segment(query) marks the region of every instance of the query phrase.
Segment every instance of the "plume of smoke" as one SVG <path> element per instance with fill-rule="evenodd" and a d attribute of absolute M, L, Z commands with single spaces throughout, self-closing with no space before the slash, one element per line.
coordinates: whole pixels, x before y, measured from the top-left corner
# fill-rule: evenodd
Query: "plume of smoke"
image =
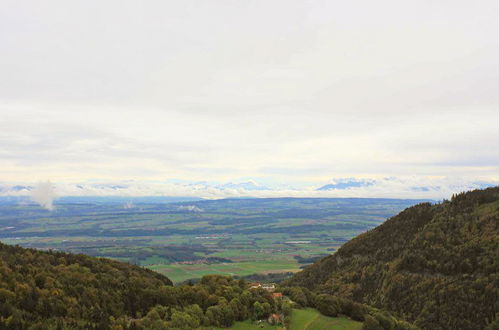
<path fill-rule="evenodd" d="M 50 181 L 45 181 L 47 182 L 42 182 L 38 183 L 32 191 L 31 198 L 42 207 L 48 210 L 53 210 L 54 208 L 53 202 L 56 196 L 54 187 Z"/>
<path fill-rule="evenodd" d="M 125 203 L 123 207 L 125 209 L 132 209 L 137 207 L 130 201 L 126 203 Z"/>

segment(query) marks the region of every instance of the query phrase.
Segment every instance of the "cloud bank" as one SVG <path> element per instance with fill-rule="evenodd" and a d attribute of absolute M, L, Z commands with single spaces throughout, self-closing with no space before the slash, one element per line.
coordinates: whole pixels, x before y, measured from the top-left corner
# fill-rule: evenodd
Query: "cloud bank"
<path fill-rule="evenodd" d="M 133 181 L 105 183 L 80 183 L 76 184 L 60 183 L 53 185 L 49 183 L 40 184 L 33 189 L 27 184 L 25 189 L 18 189 L 19 185 L 7 184 L 0 184 L 0 196 L 32 196 L 34 200 L 42 206 L 49 209 L 53 208 L 52 202 L 56 191 L 58 196 L 127 196 L 131 197 L 146 196 L 187 197 L 195 197 L 211 199 L 253 197 L 259 198 L 272 197 L 354 197 L 440 199 L 449 198 L 452 194 L 473 189 L 479 189 L 499 185 L 499 181 L 484 181 L 468 179 L 458 180 L 446 177 L 413 177 L 391 177 L 355 179 L 349 178 L 336 178 L 323 185 L 303 187 L 275 186 L 258 186 L 265 189 L 247 189 L 246 185 L 213 183 L 203 182 L 137 182 Z M 131 203 L 125 204 L 125 208 L 134 207 Z"/>

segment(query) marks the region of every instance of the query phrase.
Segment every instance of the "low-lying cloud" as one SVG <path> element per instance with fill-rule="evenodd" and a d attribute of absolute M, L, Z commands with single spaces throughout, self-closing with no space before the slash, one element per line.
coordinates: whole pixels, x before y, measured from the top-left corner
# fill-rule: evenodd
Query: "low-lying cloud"
<path fill-rule="evenodd" d="M 182 211 L 195 212 L 203 212 L 203 209 L 199 208 L 198 206 L 192 205 L 183 205 L 178 207 L 178 210 Z"/>
<path fill-rule="evenodd" d="M 32 200 L 39 204 L 42 207 L 48 210 L 53 211 L 54 207 L 53 203 L 56 196 L 55 189 L 54 185 L 49 181 L 44 182 L 39 182 L 31 191 L 31 196 Z"/>

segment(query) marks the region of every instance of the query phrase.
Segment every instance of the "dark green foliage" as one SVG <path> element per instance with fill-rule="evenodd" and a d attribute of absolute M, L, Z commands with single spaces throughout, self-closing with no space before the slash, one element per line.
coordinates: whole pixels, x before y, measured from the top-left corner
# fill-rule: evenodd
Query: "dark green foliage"
<path fill-rule="evenodd" d="M 294 257 L 300 265 L 301 264 L 309 264 L 317 261 L 329 255 L 330 254 L 318 254 L 320 255 L 316 255 L 309 257 L 304 257 L 297 255 L 294 256 Z"/>
<path fill-rule="evenodd" d="M 44 252 L 0 244 L 0 327 L 12 329 L 25 328 L 29 324 L 36 324 L 45 319 L 52 325 L 62 321 L 76 325 L 82 320 L 95 326 L 107 324 L 110 316 L 134 315 L 145 312 L 156 304 L 156 288 L 172 285 L 169 279 L 161 275 L 139 267 L 113 261 L 58 252 Z"/>
<path fill-rule="evenodd" d="M 320 293 L 327 293 L 391 311 L 425 329 L 482 329 L 493 323 L 499 310 L 499 187 L 458 194 L 448 201 L 435 205 L 424 203 L 407 209 L 378 227 L 359 236 L 345 244 L 333 255 L 325 258 L 295 275 L 287 284 L 306 287 Z M 371 315 L 382 327 L 386 327 L 383 315 Z M 373 321 L 369 318 L 369 324 L 375 326 Z"/>
<path fill-rule="evenodd" d="M 280 300 L 281 305 L 280 308 L 280 309 L 282 313 L 283 321 L 283 325 L 287 328 L 289 328 L 291 321 L 292 313 L 293 311 L 292 306 L 293 308 L 292 303 L 286 300 Z"/>
<path fill-rule="evenodd" d="M 321 294 L 316 297 L 315 302 L 315 306 L 321 313 L 322 314 L 327 316 L 336 317 L 341 313 L 341 307 L 340 302 L 337 297 L 325 294 Z"/>
<path fill-rule="evenodd" d="M 363 324 L 362 330 L 382 330 L 384 329 L 380 324 L 377 319 L 369 315 L 367 315 Z"/>
<path fill-rule="evenodd" d="M 202 278 L 197 284 L 185 285 L 173 287 L 163 287 L 164 292 L 159 293 L 161 306 L 156 307 L 167 308 L 171 317 L 166 316 L 164 320 L 169 327 L 179 329 L 189 329 L 201 326 L 208 326 L 229 327 L 237 320 L 245 320 L 256 315 L 258 318 L 264 317 L 270 313 L 275 312 L 280 308 L 268 292 L 264 290 L 248 290 L 245 281 L 217 275 L 210 275 Z M 148 329 L 149 324 L 146 317 L 136 324 L 141 329 Z"/>
<path fill-rule="evenodd" d="M 266 290 L 248 290 L 245 281 L 215 275 L 203 277 L 199 283 L 194 285 L 173 286 L 169 279 L 152 271 L 135 266 L 114 261 L 58 252 L 44 252 L 0 244 L 0 329 L 159 329 L 194 329 L 200 326 L 218 326 L 229 327 L 236 320 L 244 320 L 254 315 L 260 318 L 266 317 L 280 308 Z"/>
<path fill-rule="evenodd" d="M 292 301 L 300 307 L 314 307 L 315 303 L 315 294 L 306 288 L 302 287 L 287 287 L 283 288 L 283 293 L 288 296 L 289 296 Z"/>
<path fill-rule="evenodd" d="M 486 328 L 484 329 L 489 330 L 499 330 L 499 315 L 496 315 L 496 319 L 488 324 Z"/>

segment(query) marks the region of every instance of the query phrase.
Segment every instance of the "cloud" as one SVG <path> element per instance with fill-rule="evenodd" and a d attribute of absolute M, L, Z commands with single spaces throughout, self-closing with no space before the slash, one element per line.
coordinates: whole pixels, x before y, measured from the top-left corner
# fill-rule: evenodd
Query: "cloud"
<path fill-rule="evenodd" d="M 123 206 L 124 209 L 132 209 L 136 208 L 135 204 L 129 201 L 130 202 L 126 202 Z"/>
<path fill-rule="evenodd" d="M 178 207 L 178 210 L 183 211 L 194 212 L 198 213 L 199 212 L 203 212 L 203 209 L 200 208 L 194 205 L 183 205 Z"/>
<path fill-rule="evenodd" d="M 32 200 L 39 204 L 42 207 L 48 210 L 53 211 L 54 207 L 53 203 L 56 196 L 55 191 L 53 184 L 49 181 L 45 182 L 39 182 L 34 188 L 31 192 L 31 196 Z"/>
<path fill-rule="evenodd" d="M 226 189 L 233 189 L 238 190 L 240 189 L 249 191 L 260 190 L 269 190 L 271 189 L 267 187 L 259 184 L 253 180 L 250 180 L 250 181 L 238 183 L 229 182 L 218 186 L 216 187 L 223 190 Z"/>
<path fill-rule="evenodd" d="M 499 171 L 499 104 L 498 45 L 496 41 L 498 1 L 487 0 L 472 4 L 465 0 L 404 3 L 390 0 L 345 2 L 292 0 L 227 2 L 149 1 L 144 4 L 132 1 L 86 2 L 14 0 L 0 13 L 0 73 L 0 180 L 6 182 L 30 182 L 36 178 L 50 178 L 59 184 L 68 183 L 68 193 L 155 193 L 156 186 L 147 184 L 175 178 L 191 182 L 212 181 L 220 184 L 252 178 L 271 188 L 258 194 L 274 194 L 278 185 L 280 192 L 315 189 L 328 183 L 331 177 L 350 178 L 415 177 L 453 177 L 455 181 L 497 180 Z M 159 192 L 201 192 L 205 195 L 247 194 L 248 187 L 183 187 L 163 185 Z M 123 182 L 127 180 L 142 182 L 150 188 L 136 186 L 112 190 L 90 186 L 87 182 Z M 350 194 L 372 193 L 379 185 L 347 190 Z M 71 182 L 85 183 L 85 189 L 69 188 Z"/>
<path fill-rule="evenodd" d="M 58 183 L 58 196 L 125 196 L 132 197 L 143 196 L 194 197 L 210 199 L 250 197 L 261 198 L 284 197 L 360 197 L 383 198 L 409 198 L 438 199 L 449 198 L 453 193 L 499 185 L 499 180 L 479 180 L 475 178 L 467 179 L 448 177 L 409 176 L 407 177 L 384 177 L 351 179 L 353 178 L 334 178 L 323 184 L 317 186 L 297 187 L 286 185 L 268 186 L 266 190 L 260 189 L 244 188 L 245 181 L 241 187 L 236 183 L 232 182 L 228 185 L 220 182 L 192 182 L 180 180 L 176 182 L 152 182 L 136 181 L 100 183 L 79 183 L 75 184 L 63 183 Z M 48 183 L 42 183 L 37 185 L 32 194 L 34 200 L 44 207 L 51 209 L 54 196 L 53 184 Z M 25 196 L 31 193 L 27 190 L 16 190 L 14 184 L 8 185 L 4 184 L 0 186 L 0 196 Z M 125 203 L 124 208 L 135 207 L 130 203 Z M 328 189 L 319 189 L 326 186 Z"/>

